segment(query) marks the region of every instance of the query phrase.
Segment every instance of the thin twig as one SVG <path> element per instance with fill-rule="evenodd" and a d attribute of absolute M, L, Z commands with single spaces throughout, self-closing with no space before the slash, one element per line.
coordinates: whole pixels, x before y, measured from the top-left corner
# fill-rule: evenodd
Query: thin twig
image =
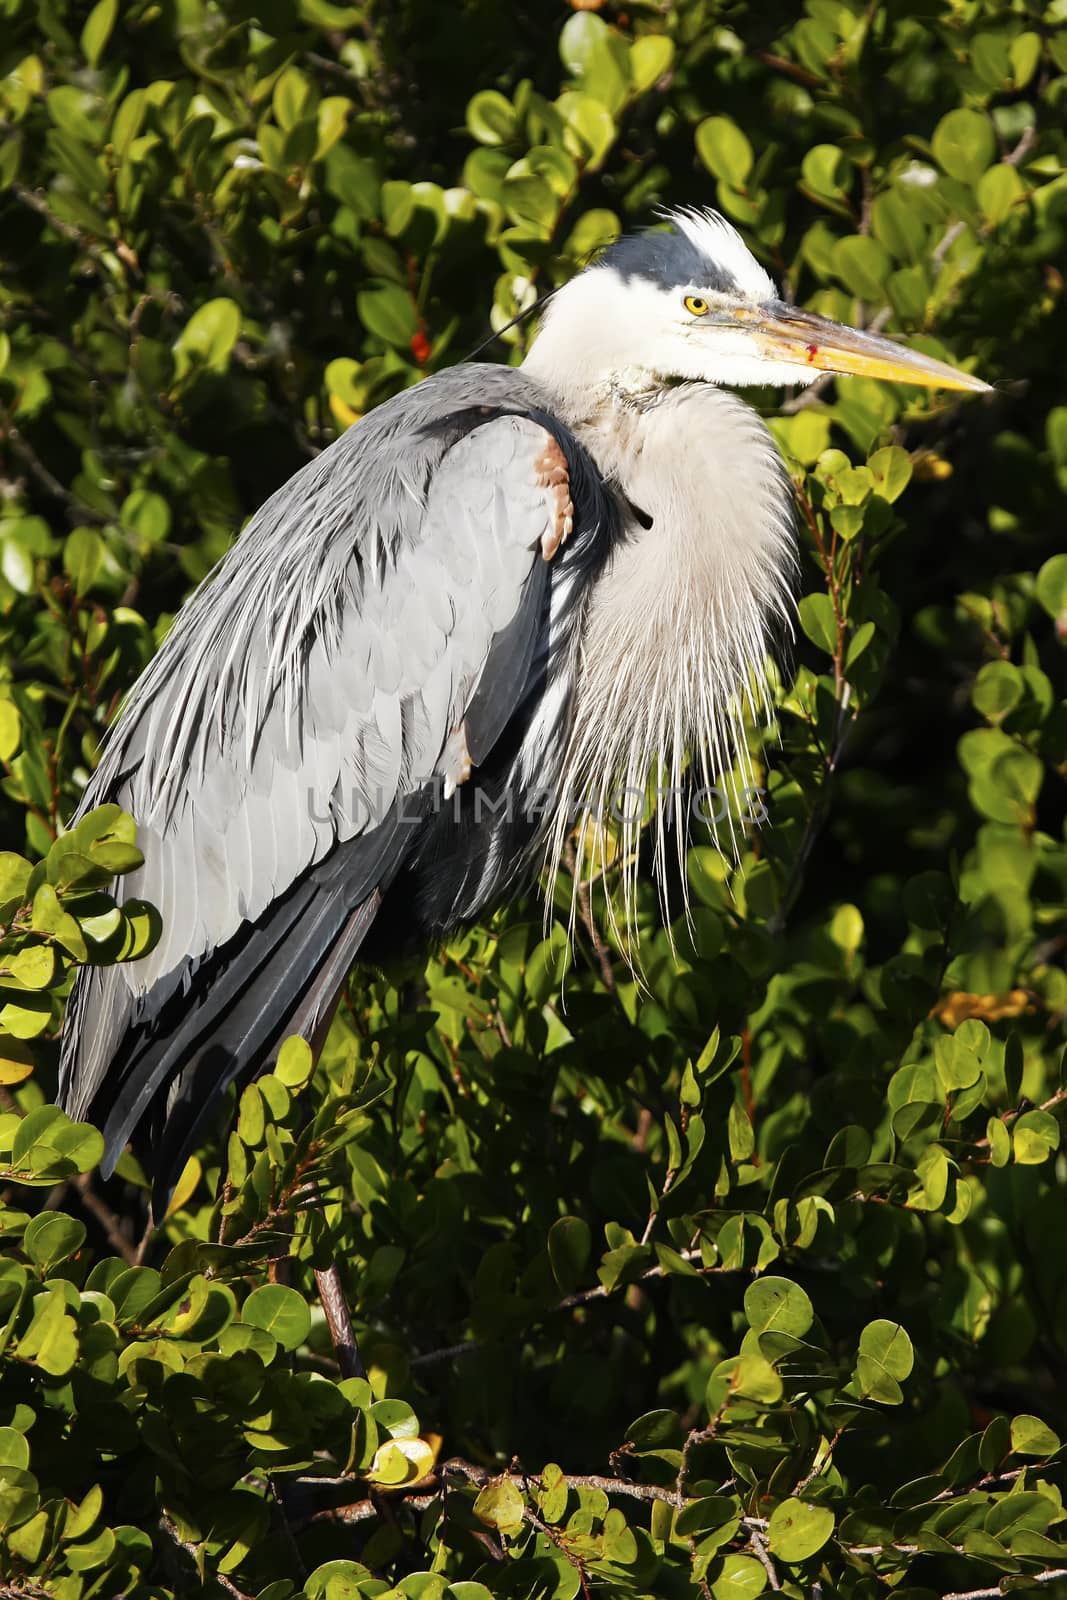
<path fill-rule="evenodd" d="M 772 1560 L 768 1552 L 766 1544 L 761 1534 L 754 1530 L 750 1532 L 749 1547 L 764 1567 L 767 1574 L 770 1588 L 775 1591 L 780 1591 L 781 1586 Z"/>
<path fill-rule="evenodd" d="M 1037 140 L 1036 130 L 1033 124 L 1029 124 L 1023 131 L 1015 147 L 1002 158 L 1002 163 L 1009 166 L 1018 166 L 1025 158 L 1033 147 Z"/>
<path fill-rule="evenodd" d="M 842 1428 L 838 1426 L 828 1443 L 825 1455 L 821 1460 L 817 1459 L 810 1470 L 796 1485 L 793 1491 L 794 1495 L 799 1496 L 808 1485 L 817 1477 L 832 1463 L 833 1453 L 842 1433 Z"/>
<path fill-rule="evenodd" d="M 537 1314 L 533 1321 L 540 1321 L 558 1312 L 568 1310 L 607 1298 L 616 1291 L 601 1285 L 574 1292 Z M 433 1365 L 446 1360 L 471 1355 L 485 1347 L 481 1341 L 466 1341 L 411 1357 L 412 1367 Z M 750 1270 L 743 1268 L 704 1265 L 700 1249 L 688 1249 L 677 1252 L 681 1259 L 694 1266 L 700 1276 L 725 1275 Z M 637 1277 L 620 1286 L 626 1288 L 651 1280 L 671 1276 L 673 1270 L 657 1265 L 647 1269 Z"/>
<path fill-rule="evenodd" d="M 157 1226 L 150 1212 L 134 1255 L 134 1265 L 143 1265 L 147 1258 L 150 1247 L 154 1241 L 158 1231 Z"/>
<path fill-rule="evenodd" d="M 448 1360 L 462 1358 L 478 1352 L 484 1348 L 483 1342 L 478 1340 L 468 1340 L 413 1356 L 410 1360 L 410 1365 L 414 1367 L 435 1365 Z"/>
<path fill-rule="evenodd" d="M 942 1595 L 942 1600 L 1002 1600 L 1004 1592 L 998 1584 L 994 1586 L 966 1591 L 956 1591 Z M 1067 1578 L 1067 1568 L 1059 1568 L 1040 1573 L 1026 1573 L 1027 1580 L 1037 1584 L 1046 1584 L 1062 1578 Z"/>
<path fill-rule="evenodd" d="M 1044 1112 L 1050 1112 L 1067 1099 L 1067 1088 L 1061 1088 L 1038 1107 L 1034 1108 L 1013 1109 L 1004 1113 L 1000 1119 L 1005 1126 L 1009 1125 L 1023 1113 L 1023 1109 L 1034 1109 Z M 990 1140 L 987 1136 L 975 1141 L 974 1148 L 989 1148 Z"/>
<path fill-rule="evenodd" d="M 360 1355 L 337 1264 L 332 1262 L 328 1268 L 315 1270 L 316 1283 L 342 1378 L 366 1378 L 366 1370 Z"/>
<path fill-rule="evenodd" d="M 91 1174 L 85 1173 L 72 1180 L 72 1185 L 78 1192 L 82 1205 L 92 1214 L 103 1230 L 113 1250 L 132 1266 L 138 1264 L 138 1249 L 122 1231 L 119 1217 L 92 1188 Z"/>
<path fill-rule="evenodd" d="M 192 1565 L 194 1572 L 199 1570 L 196 1547 L 181 1537 L 175 1524 L 165 1511 L 160 1517 L 159 1524 L 173 1544 L 186 1558 Z M 235 1600 L 251 1600 L 250 1596 L 236 1586 L 227 1576 L 216 1570 L 212 1574 L 213 1580 L 228 1594 Z"/>
<path fill-rule="evenodd" d="M 527 1505 L 524 1509 L 524 1518 L 551 1543 L 556 1547 L 577 1572 L 582 1593 L 586 1600 L 591 1600 L 591 1591 L 587 1569 L 584 1562 L 569 1547 L 559 1532 L 548 1525 Z M 523 1483 L 527 1496 L 533 1498 L 528 1477 L 524 1473 Z"/>
<path fill-rule="evenodd" d="M 691 1502 L 684 1492 L 688 1466 L 687 1452 L 714 1434 L 718 1417 L 706 1429 L 692 1430 L 686 1442 L 678 1481 L 673 1489 L 599 1474 L 562 1473 L 562 1480 L 568 1488 L 598 1490 L 610 1497 L 665 1504 L 678 1512 Z M 425 1511 L 438 1501 L 449 1477 L 462 1477 L 478 1488 L 500 1480 L 507 1474 L 491 1474 L 484 1468 L 454 1456 L 414 1484 L 385 1491 L 391 1505 L 401 1502 L 415 1512 Z M 298 1528 L 321 1522 L 358 1523 L 382 1516 L 382 1492 L 380 1488 L 373 1499 L 365 1494 L 365 1485 L 358 1477 L 301 1477 L 294 1481 L 305 1490 L 355 1488 L 364 1496 L 353 1504 L 327 1507 L 313 1512 L 298 1524 Z M 744 1515 L 738 1521 L 747 1538 L 747 1547 L 765 1568 L 771 1590 L 782 1590 L 766 1544 L 769 1522 L 763 1517 Z M 900 1542 L 852 1546 L 839 1541 L 841 1550 L 848 1555 L 866 1557 L 892 1555 L 917 1556 L 923 1553 L 917 1544 Z M 946 1594 L 942 1600 L 999 1600 L 999 1586 Z M 1025 1574 L 1032 1582 L 1043 1584 L 1067 1577 L 1067 1567 Z M 978 1486 L 1012 1480 L 1028 1469 L 1012 1473 L 987 1475 Z M 526 1491 L 543 1486 L 539 1474 L 522 1475 Z M 960 1498 L 974 1491 L 970 1489 L 949 1490 L 936 1497 L 940 1500 Z M 964 1558 L 974 1559 L 973 1553 L 958 1546 L 957 1553 Z"/>
<path fill-rule="evenodd" d="M 56 215 L 43 195 L 17 182 L 10 186 L 10 193 L 25 206 L 40 215 L 59 236 L 76 245 L 98 265 L 107 271 L 107 265 L 101 245 L 87 233 Z"/>
<path fill-rule="evenodd" d="M 17 427 L 9 424 L 3 431 L 2 436 L 14 453 L 23 463 L 46 492 L 65 506 L 71 519 L 81 523 L 91 522 L 99 525 L 106 524 L 108 518 L 63 485 L 40 459 Z"/>
<path fill-rule="evenodd" d="M 575 885 L 578 908 L 581 920 L 589 936 L 605 988 L 610 993 L 615 994 L 616 983 L 609 950 L 603 939 L 592 911 L 589 879 L 580 873 L 573 844 L 569 842 L 564 851 L 564 861 Z"/>
<path fill-rule="evenodd" d="M 271 1493 L 280 1525 L 282 1537 L 288 1547 L 295 1571 L 299 1574 L 301 1582 L 307 1577 L 307 1569 L 289 1520 L 284 1494 L 283 1485 L 278 1478 L 271 1477 L 269 1481 Z"/>

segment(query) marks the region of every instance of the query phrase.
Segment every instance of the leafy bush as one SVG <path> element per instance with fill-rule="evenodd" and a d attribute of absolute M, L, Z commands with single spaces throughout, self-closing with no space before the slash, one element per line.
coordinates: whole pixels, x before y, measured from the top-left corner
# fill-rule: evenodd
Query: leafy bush
<path fill-rule="evenodd" d="M 937 6 L 808 0 L 805 8 L 701 0 L 517 12 L 488 0 L 386 7 L 303 1 L 0 1 L 0 748 L 6 852 L 1 855 L 0 1535 L 5 1593 L 59 1597 L 226 1595 L 568 1600 L 577 1594 L 848 1597 L 1067 1593 L 1062 1433 L 1067 1425 L 1067 1172 L 1060 1149 L 1067 849 L 1064 845 L 1067 409 L 1061 404 L 1067 61 L 1063 0 Z M 999 382 L 995 396 L 966 403 L 851 379 L 768 409 L 798 488 L 802 638 L 758 754 L 768 820 L 730 855 L 705 841 L 690 852 L 693 922 L 666 929 L 652 891 L 641 902 L 643 980 L 617 958 L 600 902 L 585 909 L 564 983 L 562 925 L 544 935 L 533 900 L 393 982 L 358 973 L 317 1070 L 299 1041 L 241 1099 L 233 1131 L 190 1163 L 162 1227 L 141 1232 L 143 1175 L 128 1155 L 109 1185 L 94 1175 L 101 1139 L 54 1109 L 55 1039 L 72 962 L 134 959 L 153 936 L 154 908 L 115 904 L 108 887 L 139 860 L 131 821 L 108 808 L 63 833 L 108 721 L 189 587 L 209 570 L 244 517 L 307 457 L 376 403 L 498 329 L 659 201 L 718 204 L 796 299 L 834 316 L 890 328 Z M 345 1343 L 337 1287 L 351 1306 L 366 1373 Z M 530 332 L 520 323 L 497 349 L 517 360 Z"/>

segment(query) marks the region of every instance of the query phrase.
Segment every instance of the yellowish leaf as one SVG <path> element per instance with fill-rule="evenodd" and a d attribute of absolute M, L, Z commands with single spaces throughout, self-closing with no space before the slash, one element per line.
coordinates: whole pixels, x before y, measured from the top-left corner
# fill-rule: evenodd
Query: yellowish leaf
<path fill-rule="evenodd" d="M 350 407 L 336 394 L 331 393 L 329 397 L 330 410 L 335 420 L 342 429 L 346 429 L 361 419 L 361 414 Z"/>
<path fill-rule="evenodd" d="M 202 1175 L 202 1165 L 195 1155 L 189 1157 L 177 1182 L 164 1217 L 168 1218 L 184 1207 L 195 1191 Z"/>
<path fill-rule="evenodd" d="M 370 1468 L 364 1476 L 370 1481 L 391 1487 L 412 1484 L 424 1478 L 434 1467 L 441 1440 L 437 1435 L 429 1439 L 417 1438 L 388 1440 L 379 1447 Z"/>
<path fill-rule="evenodd" d="M 35 1065 L 33 1053 L 25 1042 L 5 1033 L 0 1033 L 0 1085 L 12 1086 L 22 1082 L 33 1073 Z"/>
<path fill-rule="evenodd" d="M 949 994 L 935 1007 L 933 1013 L 947 1028 L 954 1029 L 965 1020 L 974 1019 L 990 1022 L 1021 1015 L 1033 1009 L 1030 995 L 1025 990 L 1016 989 L 1004 994 L 982 994 L 959 991 Z"/>

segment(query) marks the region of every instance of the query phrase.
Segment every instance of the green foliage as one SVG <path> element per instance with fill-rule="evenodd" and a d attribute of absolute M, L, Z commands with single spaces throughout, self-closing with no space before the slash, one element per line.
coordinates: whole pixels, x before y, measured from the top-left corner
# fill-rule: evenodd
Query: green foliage
<path fill-rule="evenodd" d="M 0 0 L 0 1145 L 0 1577 L 10 1591 L 73 1600 L 120 1594 L 567 1600 L 582 1592 L 744 1600 L 766 1592 L 913 1599 L 1056 1583 L 1067 1563 L 1061 1438 L 1067 1430 L 1067 1171 L 1062 1145 L 1067 849 L 1064 843 L 1067 425 L 1062 389 L 1067 64 L 1061 3 L 722 5 L 716 0 L 524 13 L 483 1 L 390 8 L 279 0 L 262 8 Z M 621 959 L 598 891 L 563 982 L 563 924 L 544 937 L 533 905 L 462 937 L 399 984 L 358 974 L 320 1064 L 295 1040 L 186 1170 L 162 1226 L 133 1234 L 144 1177 L 131 1156 L 102 1184 L 99 1135 L 55 1110 L 55 1042 L 72 964 L 136 959 L 158 934 L 158 912 L 112 893 L 139 860 L 133 821 L 106 807 L 63 831 L 110 719 L 192 583 L 207 573 L 246 514 L 338 430 L 502 326 L 659 202 L 718 204 L 798 302 L 902 335 L 999 383 L 981 403 L 849 379 L 785 403 L 771 421 L 796 485 L 803 592 L 795 666 L 782 671 L 769 738 L 753 733 L 766 821 L 698 835 L 687 863 L 693 914 L 668 928 L 651 889 L 641 899 L 641 979 Z M 352 1309 L 365 1377 L 330 1339 L 331 1272 Z M 498 354 L 518 360 L 530 335 L 525 323 L 502 334 Z"/>

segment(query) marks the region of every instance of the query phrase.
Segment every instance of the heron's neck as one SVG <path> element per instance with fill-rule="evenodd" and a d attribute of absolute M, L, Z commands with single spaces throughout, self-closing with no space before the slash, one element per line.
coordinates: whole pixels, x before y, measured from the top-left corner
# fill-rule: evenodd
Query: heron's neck
<path fill-rule="evenodd" d="M 636 368 L 577 379 L 568 373 L 566 380 L 528 357 L 523 366 L 524 372 L 535 379 L 550 398 L 554 413 L 573 431 L 578 432 L 592 428 L 607 429 L 630 414 L 637 415 L 658 400 L 665 393 L 665 385 L 655 374 Z"/>
<path fill-rule="evenodd" d="M 550 395 L 554 411 L 570 428 L 597 424 L 631 408 L 640 410 L 656 400 L 667 389 L 663 378 L 643 365 L 621 366 L 609 359 L 603 343 L 602 330 L 591 317 L 576 317 L 573 306 L 560 307 L 546 318 L 523 363 L 523 371 Z"/>

